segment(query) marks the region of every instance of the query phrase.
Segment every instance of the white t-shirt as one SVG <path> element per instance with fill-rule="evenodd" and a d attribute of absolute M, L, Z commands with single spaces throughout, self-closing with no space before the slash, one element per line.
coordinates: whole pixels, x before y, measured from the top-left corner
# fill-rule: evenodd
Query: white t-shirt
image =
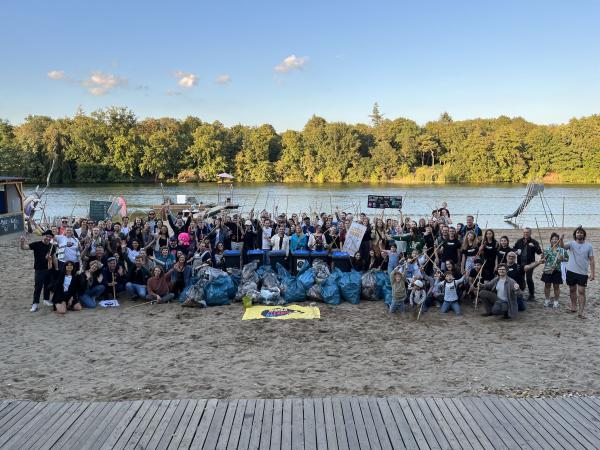
<path fill-rule="evenodd" d="M 77 238 L 73 237 L 69 238 L 63 235 L 57 235 L 55 237 L 58 247 L 64 251 L 64 255 L 61 261 L 64 262 L 70 261 L 71 262 L 78 262 L 78 250 L 79 242 Z M 71 242 L 71 246 L 67 245 Z"/>
<path fill-rule="evenodd" d="M 264 227 L 262 230 L 262 249 L 265 250 L 270 250 L 271 248 L 271 240 L 272 228 L 270 227 Z"/>
<path fill-rule="evenodd" d="M 588 275 L 589 258 L 594 256 L 592 245 L 587 242 L 579 243 L 575 241 L 570 241 L 565 246 L 568 250 L 569 259 L 567 263 L 567 269 L 568 271 L 582 275 Z"/>
<path fill-rule="evenodd" d="M 502 301 L 506 301 L 508 300 L 506 294 L 505 285 L 507 281 L 500 278 L 497 282 L 496 287 L 496 291 L 498 298 Z"/>
<path fill-rule="evenodd" d="M 72 281 L 72 276 L 66 275 L 65 275 L 63 285 L 63 292 L 67 292 L 69 288 Z"/>

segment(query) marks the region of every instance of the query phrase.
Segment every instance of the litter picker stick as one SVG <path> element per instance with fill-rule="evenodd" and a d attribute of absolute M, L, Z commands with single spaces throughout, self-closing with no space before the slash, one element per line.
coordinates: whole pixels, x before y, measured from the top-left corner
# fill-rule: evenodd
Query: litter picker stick
<path fill-rule="evenodd" d="M 540 244 L 543 249 L 544 247 L 542 235 L 538 224 L 537 218 L 535 218 L 536 226 L 540 240 Z"/>
<path fill-rule="evenodd" d="M 488 260 L 485 260 L 482 265 L 476 277 L 474 282 L 477 286 L 477 290 L 476 295 L 474 309 L 477 310 L 478 304 L 478 300 L 480 288 L 479 284 L 480 278 L 481 280 L 482 271 L 487 261 Z"/>

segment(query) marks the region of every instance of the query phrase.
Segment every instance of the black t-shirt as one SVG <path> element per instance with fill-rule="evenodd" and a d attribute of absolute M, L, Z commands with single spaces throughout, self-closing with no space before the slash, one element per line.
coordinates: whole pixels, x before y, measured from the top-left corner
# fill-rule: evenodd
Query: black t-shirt
<path fill-rule="evenodd" d="M 471 278 L 474 280 L 477 278 L 478 274 L 478 270 L 474 268 L 472 268 L 469 273 L 469 278 Z M 484 284 L 483 283 L 483 281 L 481 277 L 480 278 L 477 284 L 480 285 Z M 474 288 L 475 287 L 478 285 L 474 284 Z"/>
<path fill-rule="evenodd" d="M 444 262 L 448 260 L 458 263 L 457 251 L 460 247 L 460 242 L 457 238 L 453 240 L 448 240 L 444 241 L 442 248 L 442 261 Z"/>
<path fill-rule="evenodd" d="M 521 265 L 519 264 L 512 264 L 514 265 L 507 266 L 507 276 L 514 280 L 521 288 L 524 288 L 524 283 L 525 285 L 524 278 L 524 271 Z"/>
<path fill-rule="evenodd" d="M 498 263 L 505 263 L 506 261 L 506 255 L 513 250 L 510 246 L 505 247 L 499 246 L 497 252 L 497 259 Z"/>
<path fill-rule="evenodd" d="M 48 270 L 48 263 L 47 256 L 50 251 L 52 244 L 44 244 L 43 241 L 37 241 L 29 244 L 29 248 L 33 251 L 34 255 L 34 270 Z M 56 254 L 56 246 L 52 250 L 52 255 Z"/>
<path fill-rule="evenodd" d="M 478 247 L 468 247 L 465 249 L 461 250 L 461 253 L 466 257 L 464 258 L 474 257 L 477 255 L 478 251 Z"/>

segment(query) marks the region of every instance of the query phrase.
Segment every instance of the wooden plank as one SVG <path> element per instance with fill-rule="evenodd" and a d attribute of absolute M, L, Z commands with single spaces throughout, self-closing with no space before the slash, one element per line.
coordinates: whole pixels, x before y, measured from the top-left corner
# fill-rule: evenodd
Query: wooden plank
<path fill-rule="evenodd" d="M 323 413 L 325 424 L 325 431 L 327 442 L 327 448 L 329 449 L 338 450 L 338 442 L 336 432 L 336 427 L 333 409 L 332 398 L 325 398 L 322 400 L 323 406 Z"/>
<path fill-rule="evenodd" d="M 20 419 L 28 414 L 32 409 L 38 405 L 36 402 L 24 402 L 16 405 L 16 407 L 9 412 L 5 417 L 2 426 L 0 426 L 0 437 L 8 430 L 21 420 Z"/>
<path fill-rule="evenodd" d="M 600 413 L 597 412 L 586 403 L 583 398 L 570 399 L 562 398 L 557 398 L 552 400 L 560 402 L 562 404 L 567 404 L 577 411 L 584 417 L 595 427 L 600 429 Z"/>
<path fill-rule="evenodd" d="M 464 427 L 460 428 L 466 433 L 472 433 L 477 439 L 481 447 L 487 450 L 494 450 L 495 448 L 483 432 L 476 421 L 469 413 L 461 402 L 454 401 L 455 399 L 448 398 L 446 399 L 441 399 L 449 410 L 451 414 L 453 414 L 455 418 L 460 419 L 460 424 Z"/>
<path fill-rule="evenodd" d="M 363 410 L 363 417 L 366 417 L 364 412 L 365 408 L 368 408 L 380 446 L 381 446 L 382 450 L 393 450 L 394 446 L 391 440 L 382 417 L 381 412 L 377 403 L 377 398 L 361 398 L 361 407 Z M 395 448 L 404 447 L 401 438 Z"/>
<path fill-rule="evenodd" d="M 160 440 L 156 446 L 157 448 L 162 449 L 168 448 L 181 422 L 184 418 L 186 412 L 190 406 L 191 400 L 188 399 L 184 400 L 180 400 L 178 405 L 171 418 Z M 188 422 L 191 415 L 187 417 Z"/>
<path fill-rule="evenodd" d="M 338 448 L 341 450 L 347 450 L 350 448 L 346 431 L 346 426 L 344 416 L 342 411 L 342 407 L 340 399 L 335 397 L 331 399 L 333 410 L 333 416 L 335 421 L 336 439 L 337 437 Z"/>
<path fill-rule="evenodd" d="M 50 402 L 44 412 L 37 416 L 35 421 L 30 422 L 29 428 L 23 427 L 16 436 L 4 445 L 8 448 L 31 448 L 35 443 L 37 441 L 47 433 L 51 426 L 60 421 L 62 414 L 66 413 L 72 404 L 60 402 Z"/>
<path fill-rule="evenodd" d="M 156 402 L 159 402 L 159 406 L 152 419 L 147 425 L 143 431 L 141 435 L 139 440 L 133 448 L 139 448 L 146 449 L 148 446 L 148 444 L 156 432 L 160 425 L 166 413 L 170 406 L 173 401 L 169 400 L 152 400 Z"/>
<path fill-rule="evenodd" d="M 367 437 L 368 443 L 370 448 L 377 450 L 382 450 L 382 447 L 377 432 L 372 414 L 368 402 L 368 398 L 364 397 L 360 397 L 353 400 L 352 405 L 354 412 L 355 406 L 360 410 L 360 415 L 361 415 Z M 356 400 L 356 403 L 353 402 Z"/>
<path fill-rule="evenodd" d="M 421 448 L 430 448 L 418 424 L 414 424 L 414 416 L 410 413 L 410 409 L 406 403 L 403 407 L 400 403 L 398 398 L 390 398 L 386 400 L 392 413 L 397 426 L 402 438 L 402 440 L 406 448 L 410 449 Z M 406 406 L 409 410 L 410 417 L 406 415 L 403 410 Z"/>
<path fill-rule="evenodd" d="M 282 407 L 282 416 L 281 439 L 281 448 L 284 450 L 290 450 L 292 447 L 292 399 L 284 399 Z"/>
<path fill-rule="evenodd" d="M 327 450 L 327 437 L 325 419 L 324 415 L 323 400 L 322 398 L 314 398 L 313 401 L 315 422 L 316 445 L 318 450 Z"/>
<path fill-rule="evenodd" d="M 395 449 L 413 448 L 417 448 L 416 442 L 407 447 L 407 444 L 403 439 L 399 431 L 398 425 L 390 408 L 389 404 L 385 398 L 376 399 L 377 406 L 379 410 L 387 433 L 390 441 Z M 371 404 L 373 410 L 375 405 Z M 414 437 L 411 441 L 414 442 Z M 381 436 L 381 433 L 377 434 Z"/>
<path fill-rule="evenodd" d="M 433 420 L 438 425 L 447 441 L 450 448 L 462 449 L 469 450 L 473 448 L 471 444 L 463 434 L 458 425 L 454 420 L 449 413 L 447 415 L 451 417 L 446 417 L 442 412 L 433 398 L 427 398 L 418 402 L 422 412 L 426 408 L 428 408 Z"/>
<path fill-rule="evenodd" d="M 249 449 L 255 450 L 259 448 L 261 435 L 262 431 L 262 424 L 264 412 L 265 399 L 261 399 L 256 401 L 251 434 L 250 436 Z"/>
<path fill-rule="evenodd" d="M 33 407 L 24 415 L 20 416 L 19 420 L 15 421 L 10 428 L 5 428 L 0 436 L 0 448 L 4 448 L 8 441 L 14 438 L 14 442 L 22 441 L 23 437 L 27 436 L 34 425 L 37 425 L 41 419 L 45 419 L 47 416 L 47 411 L 49 408 L 49 404 L 44 402 L 36 402 Z M 11 448 L 21 448 L 18 446 L 14 446 Z"/>
<path fill-rule="evenodd" d="M 130 402 L 114 402 L 112 407 L 104 414 L 98 417 L 99 422 L 94 427 L 90 429 L 90 433 L 86 434 L 85 436 L 81 436 L 79 443 L 75 445 L 83 450 L 87 450 L 93 448 L 100 448 L 108 435 L 112 430 L 111 423 L 117 419 L 121 418 L 130 406 Z M 100 441 L 101 435 L 104 438 Z"/>
<path fill-rule="evenodd" d="M 303 412 L 303 404 L 302 399 L 298 398 L 292 399 L 291 434 L 291 442 L 293 450 L 302 449 L 304 445 Z"/>
<path fill-rule="evenodd" d="M 532 408 L 530 404 L 524 401 L 510 398 L 502 399 L 502 401 L 510 404 L 524 416 L 530 424 L 536 423 L 538 432 L 542 434 L 547 442 L 554 440 L 557 444 L 553 445 L 553 448 L 558 448 L 562 449 L 571 447 L 570 443 L 561 434 L 556 431 L 554 425 L 550 423 L 545 417 L 539 415 L 539 412 Z M 543 429 L 545 433 L 541 433 Z"/>
<path fill-rule="evenodd" d="M 584 426 L 564 408 L 557 404 L 551 404 L 545 399 L 541 398 L 534 400 L 549 414 L 553 414 L 555 418 L 559 418 L 563 427 L 578 441 L 587 448 L 591 445 L 591 448 L 600 448 L 600 439 L 593 433 L 592 433 Z"/>
<path fill-rule="evenodd" d="M 172 400 L 169 404 L 163 416 L 160 420 L 150 440 L 144 445 L 145 450 L 149 450 L 158 448 L 160 442 L 168 441 L 159 448 L 167 448 L 171 435 L 171 431 L 167 436 L 166 431 L 170 425 L 175 413 L 178 412 L 178 416 L 175 421 L 177 422 L 183 412 L 183 408 L 179 408 L 181 404 L 185 404 L 185 400 Z"/>
<path fill-rule="evenodd" d="M 107 450 L 112 449 L 140 410 L 143 404 L 142 400 L 130 402 L 129 407 L 114 425 L 109 434 L 105 437 L 102 442 L 100 437 L 97 442 L 101 445 L 101 450 Z"/>
<path fill-rule="evenodd" d="M 163 415 L 169 404 L 169 400 L 146 400 L 150 405 L 150 407 L 139 424 L 138 425 L 125 445 L 124 449 L 144 448 L 143 442 L 147 442 L 151 437 L 157 422 Z"/>
<path fill-rule="evenodd" d="M 229 400 L 217 400 L 217 405 L 212 420 L 206 429 L 204 441 L 198 441 L 199 446 L 196 448 L 201 448 L 214 449 L 218 443 L 219 437 L 222 431 L 222 427 L 229 404 Z M 226 439 L 228 439 L 230 429 L 226 429 L 227 433 Z M 197 444 L 193 443 L 191 447 L 195 447 Z M 198 431 L 200 432 L 200 427 Z M 195 437 L 194 441 L 196 441 Z"/>
<path fill-rule="evenodd" d="M 522 399 L 520 404 L 528 404 L 542 420 L 546 420 L 554 429 L 555 433 L 562 435 L 569 444 L 569 448 L 579 448 L 577 449 L 589 448 L 586 440 L 582 438 L 581 434 L 575 430 L 560 416 L 545 406 L 542 402 L 526 399 Z"/>
<path fill-rule="evenodd" d="M 239 401 L 237 400 L 229 400 L 223 422 L 216 446 L 216 450 L 224 450 L 228 448 L 227 446 L 230 438 L 230 435 L 237 408 Z"/>
<path fill-rule="evenodd" d="M 79 439 L 94 422 L 109 406 L 109 402 L 96 402 L 90 404 L 88 408 L 75 420 L 71 426 L 54 445 L 58 448 L 75 448 L 74 445 Z"/>
<path fill-rule="evenodd" d="M 185 427 L 177 427 L 178 430 L 173 437 L 172 444 L 176 438 L 179 442 L 176 448 L 189 448 L 191 444 L 199 424 L 203 417 L 210 403 L 210 408 L 214 408 L 217 402 L 218 401 L 214 400 L 199 400 L 192 416 Z"/>
<path fill-rule="evenodd" d="M 264 408 L 262 424 L 260 439 L 260 449 L 270 450 L 272 429 L 273 417 L 274 399 L 267 399 L 264 404 Z"/>
<path fill-rule="evenodd" d="M 490 440 L 494 444 L 495 448 L 501 448 L 505 449 L 514 448 L 518 448 L 518 445 L 498 423 L 491 415 L 487 409 L 480 411 L 477 407 L 473 399 L 464 397 L 466 398 L 456 399 L 457 401 L 462 403 Z"/>
<path fill-rule="evenodd" d="M 366 427 L 362 412 L 360 406 L 356 397 L 351 397 L 349 400 L 357 435 L 360 448 L 375 448 L 370 445 Z M 378 449 L 378 440 L 375 440 L 376 444 Z"/>
<path fill-rule="evenodd" d="M 27 441 L 23 442 L 22 448 L 32 449 L 44 444 L 43 443 L 53 431 L 55 429 L 61 425 L 78 407 L 80 403 L 70 402 L 64 402 L 60 408 L 53 414 L 52 418 L 44 422 L 42 426 L 36 428 L 36 429 L 29 437 Z"/>
<path fill-rule="evenodd" d="M 282 431 L 283 400 L 279 399 L 275 399 L 273 402 L 273 412 L 271 429 L 270 444 L 270 449 L 278 449 L 281 447 Z"/>
<path fill-rule="evenodd" d="M 488 420 L 493 427 L 504 431 L 509 434 L 512 439 L 523 449 L 536 449 L 543 450 L 522 426 L 519 421 L 509 414 L 505 416 L 503 412 L 497 407 L 493 403 L 492 399 L 488 398 L 478 398 L 473 400 L 477 407 L 481 412 L 488 411 L 490 416 L 498 423 L 492 423 Z"/>
<path fill-rule="evenodd" d="M 596 432 L 600 431 L 600 416 L 594 412 L 587 409 L 584 402 L 577 399 L 553 398 L 555 399 L 546 399 L 547 402 L 557 403 L 562 407 L 571 412 L 585 426 L 591 431 Z"/>
<path fill-rule="evenodd" d="M 230 432 L 229 440 L 227 446 L 228 448 L 235 449 L 237 448 L 241 432 L 244 416 L 246 408 L 247 400 L 243 399 L 238 401 L 234 419 L 232 425 Z"/>
<path fill-rule="evenodd" d="M 539 425 L 535 422 L 532 424 L 512 405 L 508 403 L 504 403 L 500 397 L 495 397 L 488 400 L 503 414 L 506 419 L 511 421 L 532 448 L 539 448 L 543 449 L 552 448 L 557 445 L 555 440 L 551 439 L 549 443 L 538 431 Z"/>
<path fill-rule="evenodd" d="M 416 427 L 420 428 L 420 429 L 428 443 L 429 447 L 432 449 L 441 449 L 442 445 L 434 431 L 433 424 L 430 423 L 413 397 L 406 398 L 402 398 L 399 400 L 410 424 L 410 414 L 414 416 Z M 445 437 L 442 441 L 446 443 Z"/>
<path fill-rule="evenodd" d="M 341 403 L 341 407 L 344 419 L 345 429 L 349 447 L 352 449 L 360 448 L 358 437 L 350 403 L 350 399 L 348 397 L 344 397 L 339 399 Z"/>
<path fill-rule="evenodd" d="M 192 438 L 188 448 L 195 449 L 202 449 L 204 442 L 218 406 L 219 406 L 219 400 L 215 399 L 210 399 L 207 403 L 200 421 L 193 431 Z M 189 429 L 191 429 L 191 422 Z"/>
<path fill-rule="evenodd" d="M 580 401 L 581 400 L 591 408 L 595 410 L 599 416 L 600 414 L 600 398 L 596 397 L 580 397 Z"/>
<path fill-rule="evenodd" d="M 413 398 L 408 401 L 414 413 L 418 408 L 424 420 L 429 426 L 439 446 L 444 449 L 453 448 L 449 441 L 455 439 L 451 429 L 447 425 L 442 416 L 440 421 L 435 417 L 428 404 L 424 398 Z"/>
<path fill-rule="evenodd" d="M 307 450 L 316 450 L 317 446 L 316 432 L 315 413 L 315 408 L 313 399 L 303 399 L 303 418 L 304 440 L 303 448 Z"/>
<path fill-rule="evenodd" d="M 15 408 L 20 405 L 22 406 L 27 403 L 29 402 L 25 401 L 13 401 L 11 402 L 7 402 L 2 410 L 0 410 L 0 426 L 4 425 L 5 421 L 7 421 L 3 418 L 8 414 Z"/>
<path fill-rule="evenodd" d="M 91 403 L 89 402 L 83 402 L 78 404 L 77 408 L 70 413 L 65 415 L 64 419 L 59 423 L 57 423 L 53 430 L 50 431 L 47 436 L 39 439 L 37 443 L 32 447 L 35 449 L 46 450 L 52 447 L 67 431 L 71 429 L 73 425 L 90 407 Z"/>
<path fill-rule="evenodd" d="M 106 440 L 106 437 L 113 428 L 109 428 L 110 423 L 122 416 L 129 407 L 130 402 L 111 402 L 112 406 L 108 406 L 104 414 L 98 416 L 98 423 L 92 428 L 90 428 L 90 432 L 80 437 L 78 444 L 74 445 L 83 450 L 87 450 L 91 448 L 99 448 L 103 445 L 100 441 L 99 445 L 95 445 L 101 436 L 105 436 L 103 440 Z"/>
<path fill-rule="evenodd" d="M 237 448 L 240 450 L 248 449 L 250 440 L 252 423 L 256 404 L 256 400 L 249 399 L 247 401 L 242 423 L 240 435 Z"/>
<path fill-rule="evenodd" d="M 143 401 L 139 409 L 117 439 L 112 448 L 124 448 L 127 443 L 141 422 L 152 406 L 152 402 L 148 401 Z"/>

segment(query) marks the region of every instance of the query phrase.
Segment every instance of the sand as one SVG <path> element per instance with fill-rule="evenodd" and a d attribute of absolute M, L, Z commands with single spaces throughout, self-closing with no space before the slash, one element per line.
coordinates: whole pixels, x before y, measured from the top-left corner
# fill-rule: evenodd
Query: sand
<path fill-rule="evenodd" d="M 243 310 L 240 304 L 202 310 L 181 308 L 178 304 L 152 305 L 126 309 L 131 303 L 125 300 L 122 308 L 90 310 L 58 316 L 45 306 L 36 313 L 29 312 L 33 276 L 31 252 L 20 252 L 17 239 L 1 239 L 0 280 L 0 371 L 3 381 L 0 387 L 0 398 L 43 400 L 95 400 L 201 398 L 274 398 L 300 396 L 389 395 L 476 395 L 489 393 L 518 396 L 576 393 L 600 394 L 600 306 L 597 280 L 589 284 L 587 321 L 565 312 L 567 289 L 564 285 L 561 310 L 543 309 L 541 282 L 535 283 L 539 300 L 512 322 L 482 317 L 467 305 L 464 316 L 442 315 L 434 307 L 416 323 L 412 315 L 389 315 L 381 301 L 321 308 L 321 321 L 241 321 Z M 600 229 L 589 233 L 596 252 L 600 252 Z M 513 241 L 518 231 L 507 231 Z M 542 275 L 538 267 L 535 280 Z"/>

